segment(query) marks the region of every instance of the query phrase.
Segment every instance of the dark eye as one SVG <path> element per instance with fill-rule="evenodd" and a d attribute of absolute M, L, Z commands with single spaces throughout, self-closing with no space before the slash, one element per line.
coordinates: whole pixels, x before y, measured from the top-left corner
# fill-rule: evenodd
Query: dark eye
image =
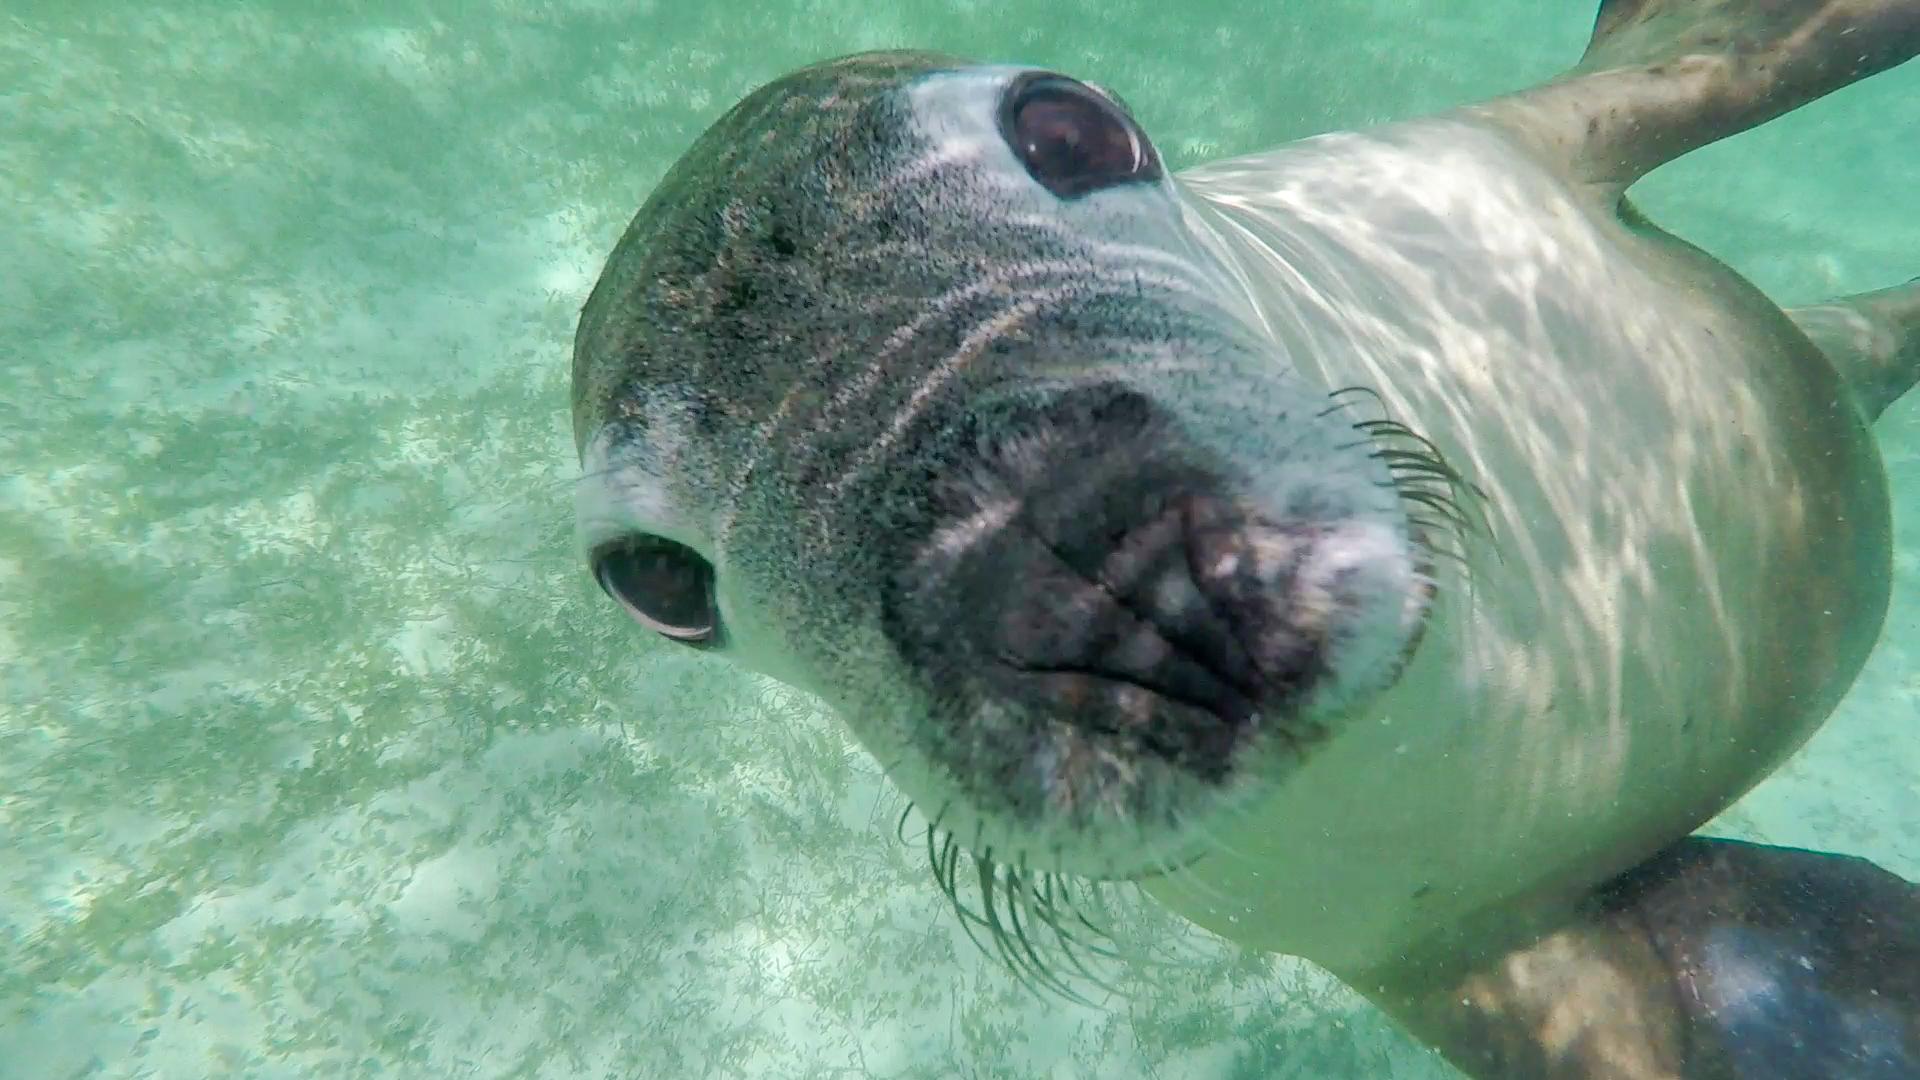
<path fill-rule="evenodd" d="M 708 642 L 714 637 L 718 622 L 713 600 L 713 574 L 712 565 L 690 548 L 660 537 L 635 535 L 600 545 L 590 554 L 590 566 L 601 587 L 643 625 L 667 637 L 689 643 Z"/>
<path fill-rule="evenodd" d="M 1061 198 L 1070 198 L 1125 182 L 1153 180 L 1161 175 L 1159 160 L 1146 136 L 1117 105 L 1085 84 L 1057 75 L 1037 72 L 1020 77 L 1006 91 L 1001 109 L 1000 125 L 1003 138 L 1037 181 Z"/>

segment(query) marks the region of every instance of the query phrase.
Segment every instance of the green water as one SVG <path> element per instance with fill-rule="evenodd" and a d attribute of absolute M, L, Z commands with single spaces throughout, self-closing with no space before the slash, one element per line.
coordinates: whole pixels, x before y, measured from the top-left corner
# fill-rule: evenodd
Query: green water
<path fill-rule="evenodd" d="M 1295 962 L 1240 954 L 1142 908 L 1124 913 L 1135 931 L 1186 941 L 1191 961 L 1171 971 L 1122 970 L 1093 1006 L 1036 1000 L 964 941 L 915 850 L 892 838 L 901 803 L 836 725 L 784 691 L 656 643 L 604 603 L 573 552 L 566 381 L 573 319 L 607 251 L 651 184 L 703 126 L 748 88 L 806 60 L 905 44 L 1053 66 L 1118 88 L 1175 165 L 1469 100 L 1550 76 L 1580 52 L 1592 13 L 1536 0 L 1215 2 L 453 3 L 67 5 L 30 1 L 0 8 L 0 1077 L 1441 1077 L 1452 1073 L 1348 992 Z M 1880 78 L 1669 168 L 1638 189 L 1645 209 L 1793 303 L 1920 274 L 1920 69 Z M 1885 640 L 1851 697 L 1811 747 L 1719 823 L 1720 831 L 1867 855 L 1912 878 L 1919 870 L 1920 418 L 1908 402 L 1880 424 L 1898 518 L 1895 598 Z"/>

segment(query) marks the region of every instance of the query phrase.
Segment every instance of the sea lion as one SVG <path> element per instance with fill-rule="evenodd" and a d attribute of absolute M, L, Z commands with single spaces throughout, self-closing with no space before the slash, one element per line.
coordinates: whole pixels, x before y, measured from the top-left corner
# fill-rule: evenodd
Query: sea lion
<path fill-rule="evenodd" d="M 936 826 L 935 871 L 951 893 L 961 846 L 979 863 L 992 929 L 1015 964 L 1046 971 L 1021 925 L 1068 879 L 1125 880 L 1227 939 L 1320 962 L 1476 1078 L 1920 1077 L 1920 894 L 1860 859 L 1688 836 L 1797 749 L 1843 695 L 1877 637 L 1890 581 L 1889 499 L 1868 423 L 1920 373 L 1920 285 L 1784 312 L 1727 267 L 1651 225 L 1623 192 L 1657 165 L 1911 58 L 1920 48 L 1920 0 L 1606 0 L 1582 63 L 1548 85 L 1425 119 L 1322 137 L 1173 175 L 1116 95 L 1059 73 L 920 53 L 864 54 L 802 69 L 754 92 L 703 134 L 639 210 L 583 309 L 573 368 L 582 547 L 602 588 L 647 627 L 820 696 Z M 990 917 L 998 889 L 1014 927 Z"/>

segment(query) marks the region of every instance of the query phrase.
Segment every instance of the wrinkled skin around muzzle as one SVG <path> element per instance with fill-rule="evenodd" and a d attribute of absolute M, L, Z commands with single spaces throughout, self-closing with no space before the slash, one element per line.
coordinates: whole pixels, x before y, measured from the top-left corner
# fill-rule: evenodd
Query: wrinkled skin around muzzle
<path fill-rule="evenodd" d="M 1138 387 L 1100 384 L 1038 395 L 1038 405 L 974 407 L 936 482 L 890 500 L 897 506 L 918 502 L 925 529 L 899 528 L 873 542 L 894 552 L 881 590 L 883 631 L 938 718 L 915 734 L 915 748 L 952 781 L 961 805 L 1020 823 L 1051 853 L 1101 849 L 1163 829 L 1173 834 L 1284 776 L 1336 728 L 1341 712 L 1393 677 L 1424 607 L 1424 583 L 1404 522 L 1378 507 L 1380 490 L 1369 483 L 1356 499 L 1350 477 L 1254 467 L 1214 449 Z"/>

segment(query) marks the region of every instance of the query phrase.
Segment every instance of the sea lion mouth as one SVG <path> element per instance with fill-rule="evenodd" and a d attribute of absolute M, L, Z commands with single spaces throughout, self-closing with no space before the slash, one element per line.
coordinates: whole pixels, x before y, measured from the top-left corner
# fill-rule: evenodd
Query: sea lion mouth
<path fill-rule="evenodd" d="M 1335 476 L 1323 487 L 1310 470 L 1295 470 L 1294 488 L 1277 497 L 1188 438 L 1149 400 L 1123 390 L 1051 408 L 1041 423 L 1012 425 L 1018 435 L 990 443 L 942 490 L 934 527 L 894 579 L 885 604 L 887 631 L 911 669 L 922 676 L 939 713 L 910 738 L 962 806 L 1005 825 L 1002 838 L 1055 852 L 1059 866 L 1102 878 L 1152 872 L 1191 847 L 1190 823 L 1285 775 L 1330 735 L 1345 705 L 1391 679 L 1423 617 L 1429 590 L 1418 542 L 1404 518 L 1340 491 L 1353 479 Z M 1110 849 L 1122 838 L 1136 849 L 1128 856 Z M 1164 839 L 1151 853 L 1138 849 L 1141 839 Z"/>

